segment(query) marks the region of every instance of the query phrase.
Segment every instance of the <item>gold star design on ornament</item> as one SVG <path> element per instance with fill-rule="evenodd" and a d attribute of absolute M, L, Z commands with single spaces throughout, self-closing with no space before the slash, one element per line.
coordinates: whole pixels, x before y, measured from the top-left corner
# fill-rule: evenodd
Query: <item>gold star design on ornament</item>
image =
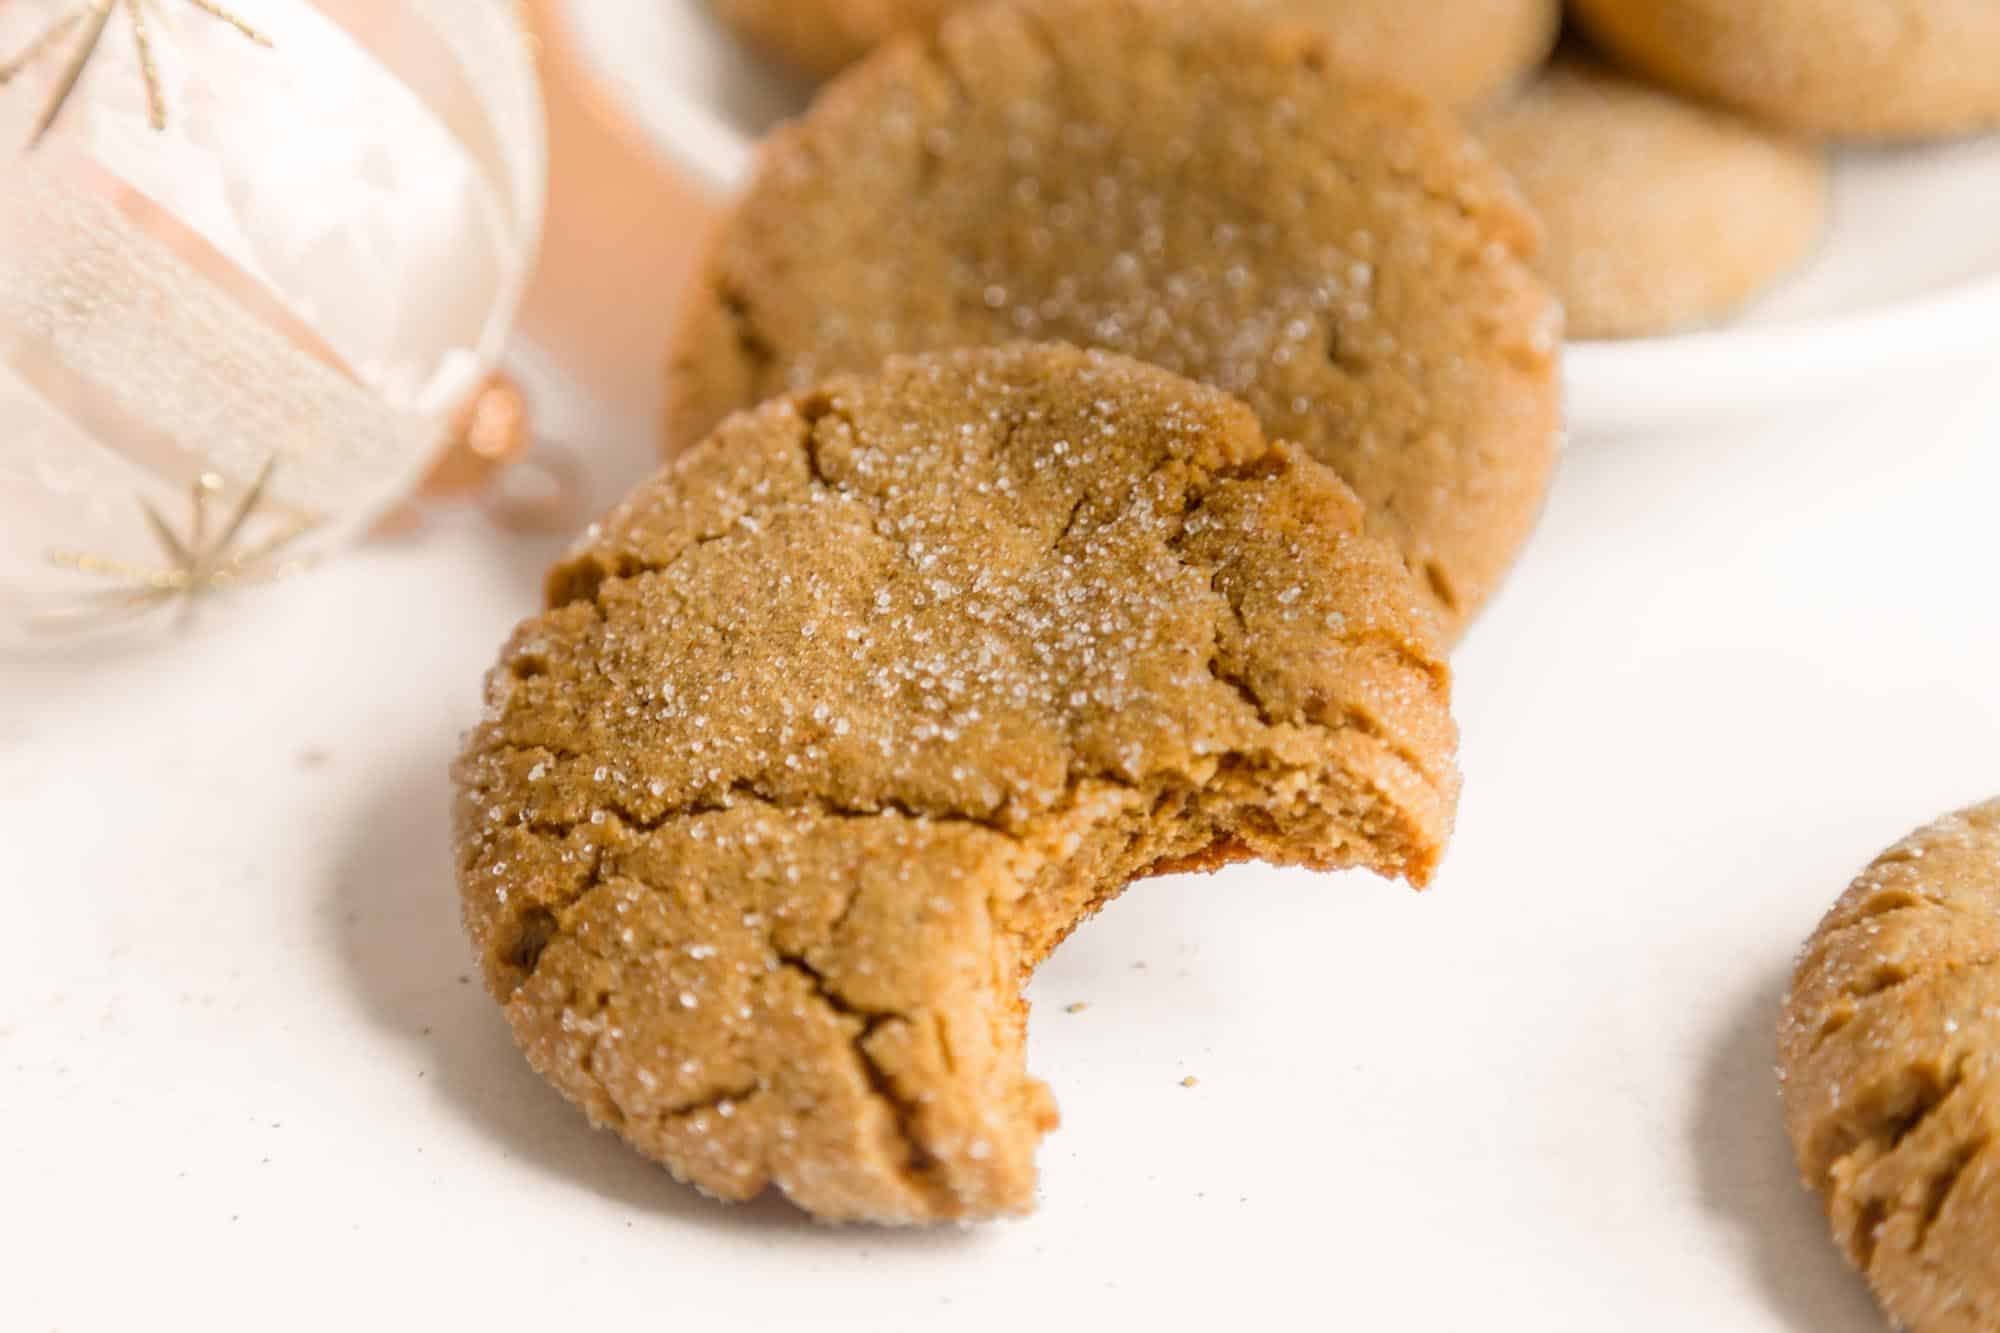
<path fill-rule="evenodd" d="M 226 484 L 215 472 L 202 472 L 191 485 L 189 526 L 184 534 L 176 531 L 155 505 L 142 498 L 140 504 L 150 529 L 166 557 L 166 563 L 155 568 L 72 550 L 50 550 L 46 560 L 60 568 L 114 580 L 122 586 L 107 590 L 83 614 L 139 613 L 178 600 L 189 608 L 199 598 L 234 585 L 269 581 L 301 572 L 308 561 L 277 559 L 285 550 L 318 525 L 312 518 L 295 518 L 266 539 L 238 549 L 245 528 L 264 503 L 276 464 L 275 457 L 268 461 L 211 538 L 209 517 Z"/>
<path fill-rule="evenodd" d="M 145 13 L 146 0 L 87 0 L 55 20 L 15 55 L 0 63 L 0 88 L 55 49 L 80 28 L 81 34 L 71 47 L 66 63 L 30 137 L 29 148 L 36 146 L 49 133 L 100 45 L 114 11 L 123 8 L 129 17 L 146 91 L 151 126 L 156 132 L 167 128 L 166 110 Z M 198 10 L 230 26 L 259 46 L 272 47 L 271 40 L 216 0 L 184 0 Z"/>

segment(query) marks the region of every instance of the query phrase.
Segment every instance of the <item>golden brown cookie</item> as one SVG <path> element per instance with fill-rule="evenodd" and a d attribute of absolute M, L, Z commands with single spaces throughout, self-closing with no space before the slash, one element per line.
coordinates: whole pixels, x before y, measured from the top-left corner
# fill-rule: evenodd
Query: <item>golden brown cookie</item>
<path fill-rule="evenodd" d="M 1032 1207 L 1036 1142 L 1056 1121 L 1048 1089 L 1024 1070 L 1025 978 L 1064 935 L 1134 878 L 1255 858 L 1322 868 L 1360 865 L 1423 884 L 1442 851 L 1457 797 L 1446 669 L 1394 554 L 1360 531 L 1360 504 L 1332 473 L 1289 446 L 1265 441 L 1248 409 L 1226 396 L 1130 360 L 1060 347 L 1019 346 L 892 361 L 877 379 L 842 378 L 738 416 L 631 496 L 551 574 L 548 610 L 520 626 L 488 681 L 488 712 L 458 762 L 457 846 L 465 919 L 492 988 L 533 1065 L 599 1122 L 712 1195 L 743 1200 L 773 1184 L 820 1218 L 912 1222 L 1018 1213 Z"/>
<path fill-rule="evenodd" d="M 1368 504 L 1371 527 L 1398 547 L 1454 633 L 1494 591 L 1536 522 L 1558 446 L 1560 311 L 1531 269 L 1535 225 L 1504 175 L 1454 121 L 1403 93 L 1338 76 L 1324 38 L 1301 28 L 1227 19 L 1205 6 L 1045 0 L 966 11 L 947 22 L 935 44 L 895 43 L 834 82 L 802 120 L 776 134 L 687 294 L 669 365 L 669 451 L 697 441 L 727 412 L 838 371 L 870 369 L 888 354 L 1029 337 L 1061 339 L 1133 355 L 1244 396 L 1272 435 L 1299 442 L 1338 471 Z"/>
<path fill-rule="evenodd" d="M 1456 107 L 1473 106 L 1508 90 L 1526 78 L 1548 55 L 1560 28 L 1561 0 L 1264 0 L 1272 12 L 1324 28 L 1335 56 L 1358 74 L 1401 84 Z"/>
<path fill-rule="evenodd" d="M 1900 139 L 1954 135 L 2000 124 L 2000 5 L 1990 0 L 1572 0 L 1571 10 L 1600 44 L 1635 69 L 1674 88 L 1720 101 L 1808 135 L 1852 139 Z"/>
<path fill-rule="evenodd" d="M 1476 118 L 1475 128 L 1539 214 L 1545 231 L 1539 268 L 1565 305 L 1567 329 L 1574 338 L 1613 338 L 1662 333 L 1712 321 L 1736 309 L 1800 263 L 1823 233 L 1827 208 L 1827 167 L 1819 150 L 1724 111 L 1682 100 L 1575 56 L 1564 56 L 1519 95 Z"/>
<path fill-rule="evenodd" d="M 1892 847 L 1864 872 L 1823 921 L 1799 962 L 1780 1028 L 1780 1068 L 1787 1121 L 1804 1179 L 1820 1194 L 1842 1249 L 1867 1278 L 1889 1315 L 1913 1333 L 1990 1333 L 2000 1326 L 2000 799 L 1943 818 Z"/>
<path fill-rule="evenodd" d="M 1546 57 L 1559 28 L 1560 0 L 1205 0 L 1268 12 L 1325 27 L 1335 55 L 1358 71 L 1403 84 L 1456 106 L 1476 103 L 1514 85 Z M 965 7 L 969 0 L 711 0 L 718 12 L 742 34 L 796 70 L 817 77 L 829 77 L 897 33 L 931 33 L 950 10 Z"/>
<path fill-rule="evenodd" d="M 900 32 L 931 32 L 946 13 L 967 0 L 709 0 L 715 11 L 745 39 L 801 74 L 816 78 L 827 78 Z"/>

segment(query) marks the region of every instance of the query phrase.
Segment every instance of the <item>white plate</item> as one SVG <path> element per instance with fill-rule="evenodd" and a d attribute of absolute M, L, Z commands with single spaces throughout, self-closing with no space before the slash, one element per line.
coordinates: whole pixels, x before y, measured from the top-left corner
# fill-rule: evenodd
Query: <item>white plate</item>
<path fill-rule="evenodd" d="M 1872 376 L 1952 362 L 2000 361 L 2000 224 L 2000 135 L 1925 148 L 1843 153 L 1838 164 L 1831 232 L 1819 254 L 1804 270 L 1725 328 L 1673 337 L 1573 344 L 1567 366 L 1572 430 L 1587 435 L 1675 425 L 1776 410 L 1812 397 L 1868 388 Z M 733 190 L 748 177 L 758 136 L 802 107 L 810 91 L 734 40 L 710 14 L 705 0 L 573 0 L 567 10 L 581 48 L 670 159 L 719 193 Z"/>

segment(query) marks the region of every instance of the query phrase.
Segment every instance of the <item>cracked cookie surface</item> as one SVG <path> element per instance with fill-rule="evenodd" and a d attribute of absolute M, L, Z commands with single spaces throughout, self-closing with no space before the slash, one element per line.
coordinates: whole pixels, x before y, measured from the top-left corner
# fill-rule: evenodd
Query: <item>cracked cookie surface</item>
<path fill-rule="evenodd" d="M 724 414 L 835 373 L 872 370 L 887 355 L 1030 338 L 1060 340 L 1128 354 L 1243 396 L 1272 435 L 1298 443 L 1334 468 L 1367 503 L 1370 527 L 1399 550 L 1451 634 L 1494 593 L 1538 519 L 1558 447 L 1560 310 L 1531 268 L 1537 228 L 1506 177 L 1452 117 L 1402 92 L 1345 75 L 1326 35 L 1207 4 L 1036 0 L 954 14 L 932 42 L 897 42 L 830 84 L 803 119 L 774 134 L 687 294 L 668 361 L 668 452 L 701 439 Z"/>
<path fill-rule="evenodd" d="M 1253 858 L 1325 868 L 1363 866 L 1423 884 L 1440 854 L 1456 803 L 1455 735 L 1432 627 L 1394 553 L 1361 531 L 1359 502 L 1327 468 L 1263 436 L 1248 409 L 1224 395 L 1127 359 L 1047 345 L 893 359 L 877 378 L 845 378 L 740 415 L 637 491 L 550 574 L 548 610 L 520 626 L 488 680 L 488 710 L 457 763 L 456 843 L 465 920 L 491 987 L 533 1065 L 592 1116 L 708 1193 L 742 1200 L 773 1184 L 818 1217 L 903 1222 L 994 1216 L 1032 1207 L 1035 1145 L 1056 1120 L 1050 1093 L 1025 1071 L 1023 982 L 1064 935 L 1135 877 Z"/>
<path fill-rule="evenodd" d="M 1824 919 L 1799 962 L 1780 1028 L 1780 1068 L 1787 1121 L 1804 1179 L 1822 1198 L 1839 1244 L 1897 1323 L 1917 1333 L 1989 1333 L 2000 1324 L 2000 799 L 1942 818 L 1889 849 L 1864 872 Z"/>

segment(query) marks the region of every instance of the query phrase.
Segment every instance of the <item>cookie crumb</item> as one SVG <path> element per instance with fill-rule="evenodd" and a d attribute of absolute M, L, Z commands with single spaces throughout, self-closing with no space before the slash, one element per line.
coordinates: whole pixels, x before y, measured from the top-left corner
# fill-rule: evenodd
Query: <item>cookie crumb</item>
<path fill-rule="evenodd" d="M 1192 1075 L 1187 1075 L 1180 1082 L 1180 1086 L 1184 1088 L 1193 1088 L 1198 1086 L 1199 1081 L 1197 1077 Z"/>
<path fill-rule="evenodd" d="M 1071 1014 L 1077 1014 L 1085 1011 L 1089 1006 L 1087 1002 L 1077 1001 L 1065 1006 L 1065 1012 Z"/>

